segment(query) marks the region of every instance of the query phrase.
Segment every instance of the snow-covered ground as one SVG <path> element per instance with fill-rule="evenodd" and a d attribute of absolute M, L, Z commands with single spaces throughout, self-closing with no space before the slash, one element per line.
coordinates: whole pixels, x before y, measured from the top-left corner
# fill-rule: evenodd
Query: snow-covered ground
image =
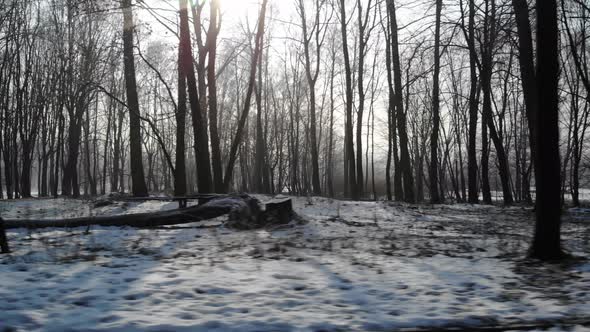
<path fill-rule="evenodd" d="M 529 244 L 533 226 L 531 208 L 460 205 L 415 206 L 385 202 L 347 202 L 314 197 L 294 199 L 295 209 L 303 220 L 286 226 L 250 231 L 236 231 L 219 226 L 224 218 L 207 222 L 153 229 L 103 227 L 35 230 L 17 229 L 7 231 L 13 254 L 0 256 L 0 331 L 9 328 L 25 331 L 312 331 L 390 330 L 443 327 L 508 326 L 519 328 L 584 331 L 590 328 L 590 210 L 578 209 L 569 211 L 564 217 L 563 242 L 572 254 L 587 258 L 560 264 L 543 265 L 523 258 Z M 177 203 L 155 202 L 119 204 L 95 209 L 90 202 L 79 200 L 35 200 L 0 202 L 0 212 L 4 218 L 35 218 L 126 213 L 175 208 Z"/>

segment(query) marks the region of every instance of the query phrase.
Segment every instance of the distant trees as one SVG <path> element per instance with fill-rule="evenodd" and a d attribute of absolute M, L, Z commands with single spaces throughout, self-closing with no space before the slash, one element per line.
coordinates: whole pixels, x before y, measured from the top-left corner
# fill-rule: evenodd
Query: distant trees
<path fill-rule="evenodd" d="M 139 196 L 158 191 L 183 195 L 198 192 L 255 191 L 262 193 L 288 192 L 299 195 L 325 195 L 357 199 L 384 198 L 408 202 L 532 202 L 540 188 L 536 141 L 540 133 L 539 58 L 532 41 L 539 38 L 539 27 L 532 25 L 528 2 L 521 0 L 468 0 L 417 4 L 408 10 L 405 0 L 365 1 L 349 0 L 327 1 L 295 0 L 279 4 L 292 7 L 294 16 L 287 20 L 274 2 L 260 2 L 257 18 L 231 18 L 222 1 L 178 1 L 177 11 L 152 8 L 142 1 L 103 2 L 60 0 L 29 2 L 9 0 L 0 7 L 0 196 L 10 198 L 64 194 L 72 197 L 127 190 Z M 590 121 L 587 32 L 590 10 L 578 0 L 560 0 L 558 9 L 559 73 L 558 123 L 561 155 L 559 192 L 562 203 L 581 204 L 583 190 L 588 184 L 588 129 Z"/>
<path fill-rule="evenodd" d="M 298 0 L 297 6 L 297 10 L 301 20 L 303 49 L 305 68 L 305 73 L 309 89 L 309 105 L 310 123 L 309 130 L 311 151 L 312 185 L 313 195 L 320 195 L 322 191 L 320 183 L 319 158 L 317 136 L 316 101 L 316 83 L 320 74 L 321 54 L 321 49 L 326 35 L 327 27 L 327 22 L 319 21 L 322 17 L 322 7 L 325 6 L 325 1 L 316 1 L 311 23 L 311 28 L 308 28 L 308 22 L 304 0 Z M 310 29 L 313 33 L 308 33 Z"/>
<path fill-rule="evenodd" d="M 255 45 L 253 51 L 250 67 L 250 71 L 243 109 L 239 119 L 235 135 L 231 143 L 231 147 L 229 153 L 229 157 L 225 172 L 224 181 L 224 191 L 229 191 L 234 169 L 235 162 L 237 157 L 238 149 L 242 143 L 243 135 L 251 104 L 251 99 L 256 79 L 256 72 L 259 59 L 262 55 L 262 51 L 264 34 L 264 26 L 266 15 L 267 0 L 263 0 L 262 3 L 258 19 L 257 30 L 255 37 Z"/>

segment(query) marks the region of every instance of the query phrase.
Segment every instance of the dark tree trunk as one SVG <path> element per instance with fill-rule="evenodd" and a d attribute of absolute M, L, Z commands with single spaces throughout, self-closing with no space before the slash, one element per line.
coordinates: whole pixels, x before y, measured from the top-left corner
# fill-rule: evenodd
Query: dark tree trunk
<path fill-rule="evenodd" d="M 124 16 L 123 41 L 124 63 L 124 73 L 126 86 L 127 104 L 129 109 L 130 153 L 130 161 L 132 184 L 132 192 L 134 196 L 143 197 L 148 196 L 148 190 L 145 181 L 143 166 L 140 115 L 135 73 L 135 67 L 133 51 L 134 45 L 133 37 L 134 31 L 133 13 L 131 5 L 131 0 L 122 0 L 122 8 Z"/>
<path fill-rule="evenodd" d="M 388 122 L 388 147 L 386 167 L 386 187 L 387 199 L 392 200 L 394 196 L 396 200 L 401 200 L 403 197 L 403 192 L 397 147 L 396 119 L 395 116 L 395 97 L 392 74 L 391 43 L 391 34 L 389 21 L 391 18 L 387 16 L 388 21 L 387 27 L 384 28 L 386 35 L 386 65 L 387 75 L 388 97 L 388 108 L 387 112 Z M 391 188 L 391 168 L 393 163 L 394 169 L 394 195 L 392 195 Z"/>
<path fill-rule="evenodd" d="M 201 193 L 207 193 L 211 192 L 212 183 L 211 174 L 211 170 L 206 121 L 201 109 L 201 105 L 199 100 L 198 89 L 193 60 L 188 17 L 188 4 L 187 0 L 180 0 L 180 39 L 181 65 L 187 81 L 188 90 L 188 94 L 190 102 L 194 137 L 194 150 L 196 161 L 198 191 Z"/>
<path fill-rule="evenodd" d="M 68 130 L 68 148 L 67 161 L 63 170 L 62 195 L 71 196 L 75 198 L 80 196 L 80 190 L 78 180 L 78 168 L 79 144 L 81 137 L 81 124 L 77 115 L 71 115 L 70 118 L 70 122 Z"/>
<path fill-rule="evenodd" d="M 493 52 L 496 39 L 496 15 L 495 0 L 491 0 L 491 4 L 487 4 L 489 0 L 486 3 L 486 21 L 484 27 L 484 45 L 482 45 L 482 59 L 481 78 L 482 92 L 483 92 L 482 127 L 485 125 L 489 131 L 489 137 L 491 138 L 495 148 L 498 161 L 498 167 L 503 193 L 503 198 L 504 204 L 513 204 L 513 199 L 510 186 L 508 161 L 506 155 L 502 140 L 498 133 L 494 123 L 491 97 L 492 99 L 491 79 L 493 67 Z M 482 176 L 487 179 L 489 175 L 483 174 L 484 166 L 482 160 Z M 489 151 L 486 147 L 486 164 L 489 155 Z M 491 203 L 491 195 L 490 200 L 485 203 Z M 487 137 L 487 129 L 485 132 Z"/>
<path fill-rule="evenodd" d="M 103 148 L 103 161 L 102 178 L 101 193 L 103 196 L 106 192 L 107 174 L 107 167 L 109 158 L 109 154 L 108 152 L 111 140 L 111 133 L 113 125 L 114 108 L 114 102 L 109 98 L 108 102 L 107 125 L 107 129 L 106 136 Z M 114 78 L 115 77 L 111 76 L 111 87 L 112 87 L 111 91 L 113 91 L 115 85 Z M 115 189 L 110 188 L 111 191 Z M 111 66 L 112 69 L 115 66 Z"/>
<path fill-rule="evenodd" d="M 176 134 L 176 155 L 174 175 L 174 192 L 175 196 L 181 196 L 185 195 L 187 190 L 186 185 L 186 163 L 185 138 L 187 101 L 186 80 L 181 65 L 181 53 L 179 47 L 178 68 L 178 100 L 176 116 L 176 123 L 177 127 Z"/>
<path fill-rule="evenodd" d="M 436 0 L 435 29 L 434 56 L 433 92 L 432 93 L 432 124 L 433 124 L 430 143 L 430 152 L 431 158 L 429 171 L 430 183 L 430 202 L 433 204 L 437 204 L 441 202 L 441 198 L 439 194 L 438 183 L 438 141 L 440 121 L 440 113 L 439 109 L 440 105 L 439 96 L 439 84 L 440 62 L 440 20 L 442 5 L 442 0 Z"/>
<path fill-rule="evenodd" d="M 537 114 L 538 126 L 535 138 L 537 172 L 536 195 L 537 202 L 535 232 L 530 253 L 532 257 L 547 260 L 558 259 L 563 257 L 560 238 L 561 215 L 560 188 L 560 169 L 558 115 L 558 83 L 559 79 L 557 5 L 555 0 L 536 0 L 537 24 L 537 68 L 538 110 Z"/>
<path fill-rule="evenodd" d="M 514 9 L 517 27 L 519 47 L 519 60 L 521 79 L 523 91 L 523 95 L 528 123 L 529 135 L 529 143 L 532 155 L 531 158 L 534 163 L 536 150 L 534 145 L 534 141 L 537 120 L 536 116 L 538 112 L 538 90 L 534 65 L 533 46 L 531 28 L 529 17 L 529 10 L 527 0 L 512 0 Z"/>
<path fill-rule="evenodd" d="M 115 137 L 114 141 L 113 156 L 113 165 L 111 181 L 111 191 L 124 191 L 123 183 L 122 179 L 123 167 L 121 148 L 122 142 L 122 129 L 124 118 L 124 113 L 122 109 L 118 109 L 118 116 L 116 124 L 113 129 Z"/>
<path fill-rule="evenodd" d="M 488 128 L 486 118 L 485 116 L 482 116 L 481 137 L 482 144 L 481 153 L 481 184 L 483 200 L 484 204 L 492 204 L 492 200 L 490 184 L 489 177 L 489 149 Z"/>
<path fill-rule="evenodd" d="M 359 0 L 357 0 L 357 9 L 358 21 L 357 23 L 359 28 L 358 45 L 359 49 L 358 54 L 358 68 L 357 81 L 358 99 L 356 129 L 356 176 L 357 188 L 359 197 L 363 196 L 364 192 L 363 180 L 364 178 L 362 154 L 363 153 L 362 144 L 362 134 L 365 93 L 363 80 L 364 76 L 365 56 L 368 38 L 367 31 L 368 17 L 371 7 L 371 0 L 365 0 L 367 7 L 363 17 L 363 3 Z"/>
<path fill-rule="evenodd" d="M 264 177 L 265 171 L 265 165 L 266 153 L 264 136 L 263 131 L 263 122 L 262 115 L 263 111 L 262 106 L 262 65 L 261 63 L 262 57 L 260 57 L 259 64 L 258 79 L 255 88 L 255 97 L 257 110 L 256 119 L 255 157 L 255 174 L 258 174 L 255 178 L 255 184 L 254 188 L 257 193 L 266 193 L 265 183 L 266 181 Z"/>
<path fill-rule="evenodd" d="M 213 192 L 223 192 L 223 179 L 219 132 L 218 134 L 217 103 L 217 94 L 215 65 L 217 48 L 217 37 L 219 29 L 218 24 L 219 7 L 218 0 L 211 0 L 210 11 L 210 22 L 207 39 L 208 51 L 208 59 L 207 76 L 209 96 L 209 127 L 211 143 L 211 151 L 213 178 Z"/>
<path fill-rule="evenodd" d="M 353 138 L 353 125 L 352 120 L 353 97 L 352 76 L 352 72 L 348 48 L 347 25 L 347 20 L 345 4 L 345 0 L 340 0 L 340 15 L 343 53 L 344 59 L 345 72 L 346 90 L 345 89 L 346 103 L 345 114 L 346 118 L 345 123 L 345 156 L 348 174 L 348 175 L 345 181 L 347 181 L 350 193 L 350 197 L 354 200 L 360 199 L 360 193 L 358 187 L 357 171 L 355 165 L 355 156 Z"/>
<path fill-rule="evenodd" d="M 335 51 L 333 48 L 332 53 L 331 61 L 330 80 L 330 111 L 329 130 L 327 166 L 326 168 L 327 186 L 328 193 L 330 197 L 334 197 L 333 174 L 334 171 L 333 166 L 334 130 L 334 87 L 335 65 Z"/>
<path fill-rule="evenodd" d="M 406 117 L 403 106 L 403 100 L 402 96 L 403 92 L 401 80 L 401 71 L 398 36 L 398 31 L 395 5 L 393 0 L 387 0 L 387 5 L 391 28 L 391 39 L 393 68 L 394 84 L 395 89 L 394 100 L 396 111 L 396 127 L 399 133 L 400 161 L 401 174 L 403 179 L 404 201 L 411 203 L 415 203 L 414 186 L 414 181 L 412 173 L 410 157 L 408 147 L 408 137 L 406 127 Z"/>
<path fill-rule="evenodd" d="M 475 52 L 474 28 L 475 10 L 474 0 L 469 0 L 468 42 L 470 51 L 469 53 L 470 75 L 469 109 L 469 127 L 468 150 L 468 202 L 474 204 L 478 203 L 479 199 L 479 194 L 477 184 L 478 180 L 477 173 L 478 166 L 477 165 L 476 141 L 477 135 L 478 109 L 477 77 L 476 64 L 477 55 Z"/>
<path fill-rule="evenodd" d="M 0 253 L 8 253 L 10 252 L 8 244 L 8 242 L 4 226 L 4 222 L 0 216 Z"/>

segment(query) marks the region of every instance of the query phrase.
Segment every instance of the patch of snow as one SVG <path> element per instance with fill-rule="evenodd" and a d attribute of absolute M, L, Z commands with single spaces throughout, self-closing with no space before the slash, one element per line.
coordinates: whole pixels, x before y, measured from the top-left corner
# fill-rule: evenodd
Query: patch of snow
<path fill-rule="evenodd" d="M 590 311 L 590 265 L 587 260 L 568 264 L 542 265 L 523 260 L 532 233 L 531 210 L 519 208 L 450 206 L 417 206 L 385 202 L 351 202 L 312 197 L 294 199 L 294 210 L 310 222 L 277 229 L 235 231 L 223 227 L 195 228 L 203 223 L 151 229 L 100 227 L 29 231 L 22 229 L 9 230 L 8 235 L 13 253 L 0 256 L 0 331 L 10 328 L 27 331 L 345 331 L 390 330 L 420 327 L 469 326 L 473 327 L 547 320 L 566 320 L 587 316 Z M 14 211 L 27 205 L 36 218 L 53 217 L 60 204 L 72 209 L 86 209 L 87 202 L 75 200 L 54 201 L 34 200 L 40 204 L 8 202 L 20 207 L 2 206 L 3 211 Z M 590 251 L 588 226 L 564 222 L 564 243 L 574 253 L 587 258 Z M 178 203 L 153 201 L 126 206 L 104 207 L 94 213 L 124 213 L 175 208 Z M 570 328 L 581 330 L 583 326 L 578 324 Z"/>

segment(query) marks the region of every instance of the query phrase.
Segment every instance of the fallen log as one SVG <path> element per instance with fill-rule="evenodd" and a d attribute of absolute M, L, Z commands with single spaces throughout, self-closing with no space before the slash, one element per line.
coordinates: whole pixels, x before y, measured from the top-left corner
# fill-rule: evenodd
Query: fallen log
<path fill-rule="evenodd" d="M 5 229 L 18 228 L 27 228 L 31 229 L 55 227 L 59 228 L 68 227 L 84 227 L 93 225 L 105 226 L 154 227 L 189 223 L 215 218 L 227 214 L 229 220 L 224 224 L 228 227 L 239 229 L 253 229 L 263 227 L 270 224 L 281 224 L 288 223 L 293 215 L 291 199 L 281 199 L 268 202 L 265 209 L 261 208 L 261 203 L 254 197 L 243 194 L 241 195 L 229 195 L 213 198 L 204 204 L 195 206 L 171 210 L 111 216 L 95 216 L 64 219 L 10 220 L 4 220 Z"/>
<path fill-rule="evenodd" d="M 163 196 L 133 197 L 117 193 L 110 193 L 110 194 L 101 196 L 96 199 L 92 206 L 96 208 L 110 205 L 116 202 L 133 202 L 156 201 L 175 201 L 179 203 L 179 208 L 183 208 L 187 207 L 187 202 L 190 200 L 198 200 L 198 204 L 203 204 L 214 199 L 219 198 L 229 197 L 232 195 L 222 194 L 196 194 L 185 196 Z"/>
<path fill-rule="evenodd" d="M 247 195 L 236 195 L 213 199 L 202 205 L 188 207 L 179 209 L 144 213 L 110 216 L 95 216 L 64 219 L 49 219 L 23 220 L 13 219 L 4 221 L 4 225 L 6 229 L 17 228 L 28 228 L 33 229 L 37 228 L 58 227 L 83 227 L 92 225 L 105 226 L 121 226 L 144 227 L 152 227 L 196 222 L 221 216 L 236 211 L 243 210 L 245 205 L 252 206 L 256 206 L 260 203 L 256 199 Z M 256 213 L 255 218 L 259 217 Z"/>

